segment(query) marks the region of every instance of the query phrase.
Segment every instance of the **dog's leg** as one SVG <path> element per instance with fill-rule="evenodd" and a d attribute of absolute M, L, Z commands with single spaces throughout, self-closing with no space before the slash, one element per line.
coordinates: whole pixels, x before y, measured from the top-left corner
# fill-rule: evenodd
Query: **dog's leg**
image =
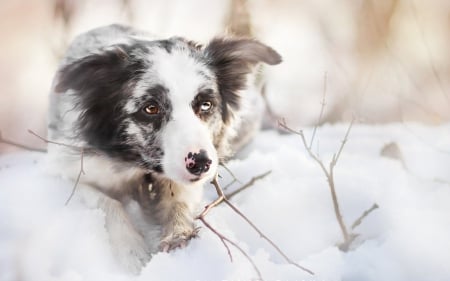
<path fill-rule="evenodd" d="M 201 199 L 202 191 L 202 186 L 182 186 L 169 180 L 157 180 L 152 184 L 157 185 L 158 191 L 158 201 L 154 207 L 156 217 L 162 226 L 162 237 L 159 247 L 160 251 L 166 252 L 178 248 L 182 248 L 186 246 L 189 240 L 197 236 L 198 230 L 195 226 L 194 221 L 194 212 Z"/>
<path fill-rule="evenodd" d="M 179 202 L 174 202 L 170 208 L 170 210 L 164 210 L 167 212 L 166 217 L 166 221 L 163 226 L 163 230 L 162 237 L 159 247 L 160 250 L 165 252 L 170 251 L 176 248 L 184 248 L 187 244 L 189 240 L 197 236 L 197 230 L 193 222 L 193 217 L 188 207 L 185 203 Z"/>
<path fill-rule="evenodd" d="M 88 185 L 79 185 L 78 193 L 86 204 L 92 208 L 99 208 L 103 210 L 105 214 L 105 226 L 109 234 L 110 242 L 114 253 L 118 260 L 128 271 L 136 274 L 139 273 L 143 265 L 150 260 L 150 254 L 147 246 L 144 241 L 143 237 L 137 232 L 131 223 L 129 218 L 122 204 L 118 201 L 110 197 L 98 190 Z"/>

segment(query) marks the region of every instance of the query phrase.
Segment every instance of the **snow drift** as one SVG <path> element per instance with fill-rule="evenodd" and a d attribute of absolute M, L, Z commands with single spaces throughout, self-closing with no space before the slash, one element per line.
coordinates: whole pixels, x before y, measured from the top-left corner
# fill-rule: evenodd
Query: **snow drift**
<path fill-rule="evenodd" d="M 288 264 L 242 220 L 225 205 L 217 206 L 207 217 L 209 222 L 248 252 L 261 270 L 265 280 L 319 280 L 334 281 L 393 280 L 397 281 L 450 280 L 450 270 L 447 265 L 450 258 L 450 174 L 448 170 L 450 163 L 450 124 L 433 127 L 411 124 L 394 124 L 381 126 L 354 125 L 335 170 L 336 188 L 345 223 L 349 225 L 375 202 L 381 207 L 370 214 L 355 231 L 360 234 L 353 250 L 342 253 L 336 246 L 342 239 L 334 214 L 328 185 L 319 167 L 306 153 L 298 136 L 280 134 L 274 131 L 262 131 L 249 146 L 227 165 L 242 183 L 269 170 L 271 174 L 233 198 L 233 202 L 295 261 L 315 272 L 314 277 Z M 104 214 L 99 210 L 87 209 L 74 197 L 66 207 L 64 204 L 73 188 L 73 183 L 47 176 L 43 164 L 44 154 L 25 152 L 0 156 L 0 276 L 0 280 L 74 280 L 251 280 L 257 276 L 251 266 L 241 254 L 232 248 L 233 260 L 232 264 L 224 247 L 217 237 L 206 228 L 201 229 L 200 238 L 193 240 L 186 249 L 156 254 L 138 276 L 129 275 L 118 266 L 112 254 L 104 224 Z M 327 164 L 339 147 L 348 125 L 320 126 L 313 149 Z M 380 150 L 389 142 L 395 142 L 401 150 L 405 166 L 398 160 L 380 156 Z M 213 186 L 208 185 L 205 189 L 205 205 L 216 197 Z M 232 181 L 232 177 L 222 168 L 220 180 L 223 186 Z M 131 213 L 139 214 L 139 206 L 131 204 L 128 208 Z M 234 183 L 227 191 L 238 188 L 241 184 Z M 310 137 L 312 129 L 307 129 L 304 133 Z"/>

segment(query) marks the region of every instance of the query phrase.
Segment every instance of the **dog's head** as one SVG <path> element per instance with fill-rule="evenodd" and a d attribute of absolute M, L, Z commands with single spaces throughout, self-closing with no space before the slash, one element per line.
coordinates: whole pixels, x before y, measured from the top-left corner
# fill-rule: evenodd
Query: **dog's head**
<path fill-rule="evenodd" d="M 221 155 L 216 154 L 225 126 L 233 120 L 233 112 L 239 109 L 239 92 L 245 88 L 247 75 L 256 63 L 278 64 L 281 60 L 280 56 L 271 48 L 255 40 L 249 39 L 231 39 L 219 38 L 212 40 L 207 46 L 200 46 L 181 38 L 172 38 L 168 40 L 152 41 L 134 40 L 129 44 L 116 45 L 63 66 L 58 73 L 55 85 L 55 93 L 61 95 L 72 95 L 71 99 L 80 114 L 75 125 L 76 134 L 89 145 L 110 157 L 124 162 L 130 165 L 136 165 L 150 172 L 158 173 L 178 182 L 187 183 L 209 178 L 215 173 Z"/>

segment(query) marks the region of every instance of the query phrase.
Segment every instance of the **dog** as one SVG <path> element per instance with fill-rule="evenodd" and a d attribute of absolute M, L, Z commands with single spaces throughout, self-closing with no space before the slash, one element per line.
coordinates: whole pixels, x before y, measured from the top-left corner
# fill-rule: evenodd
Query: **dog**
<path fill-rule="evenodd" d="M 105 226 L 108 232 L 113 251 L 123 266 L 136 274 L 150 258 L 151 252 L 142 235 L 133 224 L 125 209 L 122 199 L 131 193 L 132 188 L 142 183 L 145 178 L 151 190 L 151 213 L 161 228 L 158 250 L 167 251 L 186 246 L 187 242 L 198 234 L 194 222 L 195 212 L 202 198 L 202 185 L 216 176 L 218 165 L 231 157 L 241 146 L 247 142 L 258 128 L 262 113 L 257 104 L 261 98 L 257 90 L 252 89 L 252 76 L 259 63 L 275 65 L 281 62 L 281 56 L 273 49 L 254 39 L 246 38 L 218 37 L 203 45 L 178 37 L 160 39 L 131 27 L 117 24 L 94 29 L 75 38 L 57 70 L 51 89 L 48 128 L 48 162 L 53 172 L 77 183 L 76 194 L 89 206 L 102 209 L 105 214 Z"/>

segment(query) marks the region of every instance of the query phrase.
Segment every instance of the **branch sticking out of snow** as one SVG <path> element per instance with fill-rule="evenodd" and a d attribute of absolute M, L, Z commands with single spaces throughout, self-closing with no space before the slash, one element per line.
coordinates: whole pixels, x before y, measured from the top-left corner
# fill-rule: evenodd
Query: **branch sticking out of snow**
<path fill-rule="evenodd" d="M 264 178 L 269 175 L 272 171 L 268 171 L 258 176 L 253 177 L 251 180 L 239 188 L 232 192 L 226 195 L 228 199 L 230 199 L 244 190 L 254 185 L 255 182 Z"/>
<path fill-rule="evenodd" d="M 44 142 L 48 144 L 52 144 L 66 147 L 71 149 L 78 150 L 80 154 L 80 169 L 71 192 L 71 193 L 65 203 L 66 207 L 67 206 L 73 196 L 80 181 L 82 175 L 85 174 L 83 165 L 84 163 L 84 156 L 86 151 L 97 153 L 95 150 L 66 144 L 53 141 L 51 141 L 39 135 L 31 130 L 28 130 L 29 133 L 35 136 Z"/>
<path fill-rule="evenodd" d="M 349 231 L 343 219 L 335 186 L 334 174 L 334 170 L 340 157 L 344 147 L 348 139 L 349 134 L 356 118 L 353 118 L 349 125 L 349 126 L 343 139 L 337 153 L 334 154 L 327 168 L 324 163 L 319 157 L 319 156 L 312 151 L 312 143 L 308 145 L 304 134 L 302 130 L 296 131 L 286 125 L 284 120 L 279 121 L 279 126 L 287 131 L 300 136 L 304 147 L 310 156 L 320 167 L 326 177 L 331 193 L 334 211 L 336 218 L 343 236 L 343 242 L 338 245 L 339 249 L 346 251 L 351 248 L 352 243 L 359 235 Z M 371 212 L 378 208 L 378 204 L 374 204 L 371 208 L 367 210 L 356 220 L 352 226 L 352 230 L 358 226 Z"/>
<path fill-rule="evenodd" d="M 353 230 L 360 225 L 363 221 L 370 213 L 379 208 L 378 204 L 374 203 L 370 208 L 363 212 L 363 214 L 357 219 L 355 221 L 352 225 L 351 228 Z"/>
<path fill-rule="evenodd" d="M 246 216 L 233 204 L 232 204 L 224 193 L 220 185 L 217 180 L 216 176 L 212 182 L 217 192 L 218 198 L 206 206 L 202 213 L 195 218 L 200 220 L 203 224 L 215 234 L 217 235 L 226 248 L 231 260 L 232 260 L 231 252 L 227 244 L 228 243 L 230 244 L 243 254 L 251 264 L 258 276 L 258 280 L 263 280 L 261 273 L 255 263 L 247 253 L 236 243 L 232 241 L 219 232 L 208 223 L 205 218 L 208 213 L 215 207 L 223 202 L 227 204 L 231 209 L 243 219 L 258 233 L 261 238 L 269 243 L 285 260 L 289 264 L 293 265 L 298 268 L 312 275 L 315 275 L 312 271 L 298 264 L 293 261 L 270 239 L 266 235 Z M 235 192 L 231 194 L 234 195 L 251 186 L 257 181 L 267 176 L 272 171 L 269 171 L 261 175 L 254 177 L 246 184 Z"/>

